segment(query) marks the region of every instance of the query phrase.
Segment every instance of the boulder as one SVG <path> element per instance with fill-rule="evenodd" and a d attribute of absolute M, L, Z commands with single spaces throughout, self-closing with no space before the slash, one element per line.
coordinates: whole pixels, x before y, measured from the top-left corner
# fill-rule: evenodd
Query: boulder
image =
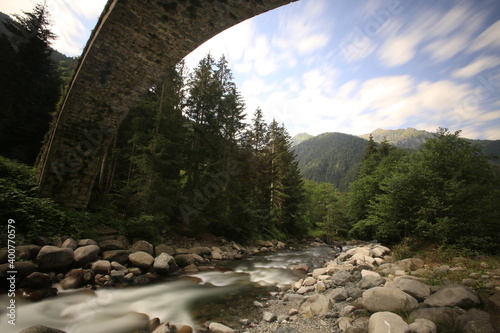
<path fill-rule="evenodd" d="M 489 297 L 486 302 L 487 309 L 490 314 L 491 320 L 494 327 L 500 328 L 500 292 L 496 292 L 493 296 Z M 500 329 L 497 329 L 498 333 L 500 333 Z"/>
<path fill-rule="evenodd" d="M 150 254 L 142 251 L 137 251 L 139 252 L 134 252 L 129 255 L 129 259 L 132 264 L 140 268 L 144 268 L 147 269 L 152 266 L 155 260 Z"/>
<path fill-rule="evenodd" d="M 362 289 L 369 289 L 375 287 L 380 286 L 384 284 L 386 280 L 382 277 L 379 274 L 378 276 L 374 275 L 366 275 L 358 282 L 358 286 Z"/>
<path fill-rule="evenodd" d="M 111 261 L 115 261 L 121 264 L 125 264 L 128 262 L 128 258 L 131 253 L 131 251 L 127 250 L 110 250 L 112 251 L 107 251 L 103 252 L 102 258 L 111 262 Z"/>
<path fill-rule="evenodd" d="M 213 251 L 212 249 L 211 254 L 211 258 L 214 260 L 221 260 L 223 259 L 223 255 L 221 251 L 220 250 L 218 251 Z"/>
<path fill-rule="evenodd" d="M 347 282 L 344 287 L 346 290 L 350 298 L 351 297 L 354 299 L 356 299 L 362 296 L 363 290 L 357 286 L 358 285 L 352 282 Z"/>
<path fill-rule="evenodd" d="M 65 331 L 41 325 L 34 325 L 19 332 L 22 333 L 65 333 Z"/>
<path fill-rule="evenodd" d="M 92 264 L 92 270 L 93 270 L 95 274 L 99 274 L 104 275 L 109 274 L 111 270 L 111 263 L 107 260 L 99 260 L 93 263 Z"/>
<path fill-rule="evenodd" d="M 94 278 L 94 284 L 104 287 L 111 287 L 113 284 L 113 280 L 110 275 L 108 275 L 96 274 Z"/>
<path fill-rule="evenodd" d="M 265 311 L 263 314 L 263 320 L 266 322 L 273 322 L 277 320 L 277 316 L 273 313 L 268 311 Z"/>
<path fill-rule="evenodd" d="M 196 261 L 193 255 L 191 254 L 180 254 L 175 256 L 175 261 L 178 266 L 182 268 L 195 263 Z"/>
<path fill-rule="evenodd" d="M 447 307 L 440 307 L 436 308 L 426 308 L 418 309 L 410 313 L 408 319 L 410 322 L 414 321 L 419 318 L 427 319 L 433 322 L 436 326 L 439 331 L 448 331 L 452 332 L 455 328 L 455 324 L 456 320 L 461 313 L 461 312 L 456 309 L 451 308 Z"/>
<path fill-rule="evenodd" d="M 175 248 L 175 254 L 190 254 L 190 251 L 188 249 L 184 248 Z"/>
<path fill-rule="evenodd" d="M 87 246 L 88 245 L 99 245 L 94 240 L 90 239 L 80 239 L 82 240 L 78 240 L 77 245 L 79 247 Z"/>
<path fill-rule="evenodd" d="M 14 262 L 15 271 L 17 272 L 16 274 L 16 278 L 19 279 L 23 279 L 32 273 L 36 271 L 36 267 L 33 263 L 29 262 Z M 8 274 L 7 272 L 12 270 L 9 263 L 5 263 L 0 265 L 0 278 L 4 281 Z"/>
<path fill-rule="evenodd" d="M 210 332 L 215 333 L 235 333 L 235 331 L 231 328 L 222 324 L 214 322 L 212 322 L 211 324 L 210 322 L 209 328 Z"/>
<path fill-rule="evenodd" d="M 331 303 L 334 303 L 340 301 L 346 300 L 349 296 L 348 292 L 347 291 L 344 287 L 339 287 L 341 288 L 336 288 L 331 291 L 331 292 L 327 294 L 327 296 Z"/>
<path fill-rule="evenodd" d="M 15 248 L 15 256 L 20 259 L 25 260 L 31 260 L 32 256 L 28 246 L 26 245 L 20 245 Z M 36 256 L 35 257 L 36 259 Z"/>
<path fill-rule="evenodd" d="M 457 327 L 459 327 L 463 333 L 495 333 L 495 330 L 490 319 L 490 315 L 486 312 L 476 309 L 471 309 L 466 313 L 460 316 L 456 319 Z"/>
<path fill-rule="evenodd" d="M 311 286 L 315 284 L 316 284 L 317 280 L 315 278 L 311 277 L 308 277 L 304 280 L 303 285 L 306 286 Z"/>
<path fill-rule="evenodd" d="M 74 251 L 70 248 L 61 248 L 47 245 L 42 247 L 40 251 L 37 256 L 36 261 L 38 268 L 42 271 L 47 271 L 63 269 L 69 267 L 73 263 L 74 259 Z"/>
<path fill-rule="evenodd" d="M 161 254 L 157 256 L 154 260 L 153 267 L 154 271 L 160 274 L 167 274 L 170 270 L 171 266 L 175 265 L 175 259 L 170 255 L 166 253 L 161 253 Z"/>
<path fill-rule="evenodd" d="M 402 291 L 398 289 L 382 287 L 376 287 L 363 292 L 362 303 L 364 308 L 372 312 L 386 311 L 393 312 L 409 312 L 414 310 L 418 307 L 418 303 L 416 299 Z"/>
<path fill-rule="evenodd" d="M 270 241 L 257 240 L 256 242 L 255 240 L 255 244 L 258 246 L 263 247 L 273 247 L 273 243 Z"/>
<path fill-rule="evenodd" d="M 316 315 L 321 315 L 325 314 L 329 311 L 330 307 L 330 302 L 328 298 L 324 295 L 320 294 L 314 294 L 305 301 L 300 307 L 299 312 L 307 317 L 312 317 Z"/>
<path fill-rule="evenodd" d="M 297 265 L 293 267 L 292 270 L 294 273 L 303 274 L 307 274 L 310 268 L 308 265 Z"/>
<path fill-rule="evenodd" d="M 126 249 L 125 245 L 121 241 L 113 239 L 106 239 L 108 240 L 104 240 L 99 243 L 99 246 L 102 251 L 124 250 Z"/>
<path fill-rule="evenodd" d="M 211 253 L 211 249 L 207 247 L 197 246 L 199 247 L 193 247 L 189 249 L 190 252 L 197 255 L 202 256 L 209 256 Z"/>
<path fill-rule="evenodd" d="M 137 252 L 144 252 L 152 256 L 154 253 L 154 249 L 152 244 L 148 242 L 143 240 L 139 240 L 134 243 L 131 248 L 132 253 Z"/>
<path fill-rule="evenodd" d="M 155 251 L 155 255 L 158 256 L 162 253 L 166 253 L 172 256 L 175 254 L 175 250 L 172 247 L 165 244 L 161 244 L 157 246 L 156 246 L 154 250 Z"/>
<path fill-rule="evenodd" d="M 344 286 L 346 283 L 354 280 L 354 277 L 346 270 L 342 270 L 332 275 L 331 279 L 333 284 L 336 286 Z"/>
<path fill-rule="evenodd" d="M 33 272 L 22 280 L 19 287 L 21 288 L 38 289 L 42 289 L 49 288 L 52 284 L 51 277 L 47 274 L 42 273 L 38 272 Z"/>
<path fill-rule="evenodd" d="M 318 269 L 314 269 L 312 273 L 312 277 L 316 279 L 318 279 L 319 276 L 327 274 L 327 269 L 325 268 L 316 268 Z"/>
<path fill-rule="evenodd" d="M 428 297 L 431 293 L 431 288 L 427 285 L 419 281 L 413 279 L 403 278 L 395 282 L 394 286 L 417 299 L 418 301 L 422 301 Z"/>
<path fill-rule="evenodd" d="M 84 266 L 84 265 L 93 261 L 96 259 L 100 251 L 100 248 L 96 245 L 84 245 L 86 246 L 79 247 L 75 250 L 74 251 L 74 259 L 75 263 L 79 266 Z"/>
<path fill-rule="evenodd" d="M 409 326 L 410 331 L 414 333 L 437 333 L 437 328 L 435 324 L 431 321 L 427 319 L 422 318 L 418 318 L 412 323 Z"/>
<path fill-rule="evenodd" d="M 79 268 L 80 269 L 73 269 L 66 274 L 64 279 L 60 282 L 61 287 L 64 289 L 75 289 L 81 287 L 85 284 L 83 269 Z"/>
<path fill-rule="evenodd" d="M 71 238 L 68 238 L 62 243 L 61 248 L 72 248 L 70 249 L 75 250 L 78 246 L 77 241 Z"/>
<path fill-rule="evenodd" d="M 378 312 L 370 316 L 368 327 L 368 333 L 405 333 L 409 328 L 407 323 L 398 315 L 394 313 L 390 312 Z"/>
<path fill-rule="evenodd" d="M 273 332 L 276 333 L 302 333 L 302 332 L 296 329 L 286 325 L 283 325 L 278 328 L 278 329 Z"/>
<path fill-rule="evenodd" d="M 480 303 L 479 297 L 471 290 L 461 285 L 451 286 L 444 287 L 440 289 L 435 293 L 429 296 L 424 302 L 427 306 L 434 307 L 452 307 L 457 306 L 463 308 L 468 308 L 479 305 Z"/>

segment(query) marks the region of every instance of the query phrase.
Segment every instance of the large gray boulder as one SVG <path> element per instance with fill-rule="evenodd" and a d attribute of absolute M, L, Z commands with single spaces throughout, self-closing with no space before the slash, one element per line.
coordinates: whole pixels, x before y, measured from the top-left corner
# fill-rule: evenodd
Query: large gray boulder
<path fill-rule="evenodd" d="M 157 256 L 154 260 L 153 268 L 155 272 L 156 272 L 160 274 L 166 274 L 170 271 L 171 267 L 171 266 L 175 265 L 175 259 L 170 255 L 166 253 L 161 253 L 161 254 Z"/>
<path fill-rule="evenodd" d="M 190 252 L 194 254 L 196 254 L 200 256 L 207 256 L 211 255 L 211 249 L 207 247 L 197 246 L 199 247 L 193 247 L 189 249 Z"/>
<path fill-rule="evenodd" d="M 60 282 L 61 287 L 64 289 L 73 289 L 78 288 L 84 285 L 85 283 L 84 274 L 83 269 L 79 268 L 77 269 L 73 269 L 66 274 L 64 279 Z"/>
<path fill-rule="evenodd" d="M 405 333 L 408 329 L 408 324 L 398 315 L 394 313 L 390 312 L 378 312 L 370 316 L 368 327 L 368 333 Z"/>
<path fill-rule="evenodd" d="M 97 242 L 91 239 L 79 239 L 77 243 L 78 247 L 81 247 L 89 245 L 98 245 Z"/>
<path fill-rule="evenodd" d="M 437 326 L 431 321 L 427 319 L 421 318 L 419 318 L 409 325 L 409 330 L 413 333 L 437 333 Z"/>
<path fill-rule="evenodd" d="M 99 247 L 100 247 L 102 251 L 124 250 L 126 249 L 126 246 L 121 241 L 114 239 L 106 239 L 108 240 L 104 240 L 99 243 Z"/>
<path fill-rule="evenodd" d="M 92 270 L 93 270 L 95 274 L 99 274 L 106 275 L 110 273 L 111 269 L 111 263 L 107 260 L 98 260 L 92 264 Z"/>
<path fill-rule="evenodd" d="M 176 253 L 175 252 L 174 248 L 165 244 L 161 244 L 157 246 L 156 246 L 154 250 L 155 250 L 155 255 L 158 256 L 162 253 L 166 253 L 172 256 Z"/>
<path fill-rule="evenodd" d="M 410 313 L 408 318 L 409 322 L 412 322 L 419 318 L 427 319 L 433 322 L 437 327 L 438 331 L 445 331 L 454 332 L 456 320 L 462 313 L 458 310 L 453 308 L 447 307 L 438 307 L 436 308 L 424 308 L 418 309 Z"/>
<path fill-rule="evenodd" d="M 339 286 L 344 286 L 347 282 L 354 281 L 354 277 L 351 274 L 351 273 L 346 270 L 342 270 L 332 275 L 332 276 L 331 280 L 334 285 Z"/>
<path fill-rule="evenodd" d="M 416 299 L 402 291 L 398 289 L 382 287 L 376 287 L 363 292 L 362 303 L 364 308 L 372 312 L 386 311 L 393 312 L 409 312 L 414 310 L 418 307 L 418 303 Z"/>
<path fill-rule="evenodd" d="M 134 254 L 134 252 L 139 252 L 141 251 L 147 253 L 152 256 L 154 253 L 154 249 L 152 244 L 148 242 L 143 240 L 138 240 L 140 241 L 137 241 L 132 245 L 131 250 Z"/>
<path fill-rule="evenodd" d="M 51 277 L 47 274 L 39 272 L 34 272 L 29 275 L 23 279 L 19 287 L 21 288 L 38 289 L 42 289 L 49 288 L 52 284 Z"/>
<path fill-rule="evenodd" d="M 490 315 L 486 312 L 476 309 L 471 309 L 466 313 L 460 316 L 456 319 L 457 325 L 463 333 L 495 333 L 495 330 L 490 319 Z"/>
<path fill-rule="evenodd" d="M 96 245 L 87 245 L 85 246 L 79 247 L 75 250 L 74 251 L 74 260 L 77 265 L 82 266 L 95 260 L 100 252 L 100 248 Z"/>
<path fill-rule="evenodd" d="M 135 266 L 141 268 L 149 269 L 153 264 L 155 260 L 150 254 L 142 251 L 137 251 L 139 252 L 134 252 L 129 255 L 129 261 Z"/>
<path fill-rule="evenodd" d="M 327 296 L 331 303 L 334 303 L 340 301 L 346 300 L 349 296 L 348 292 L 347 291 L 344 287 L 334 288 L 329 294 L 328 292 Z"/>
<path fill-rule="evenodd" d="M 435 293 L 428 297 L 424 302 L 427 306 L 434 307 L 452 307 L 457 306 L 463 308 L 468 308 L 476 306 L 480 304 L 480 300 L 478 296 L 472 291 L 461 285 L 453 286 L 444 287 L 440 289 Z"/>
<path fill-rule="evenodd" d="M 75 250 L 78 246 L 77 241 L 72 238 L 68 238 L 62 243 L 61 248 L 72 248 L 70 249 Z"/>
<path fill-rule="evenodd" d="M 330 302 L 328 298 L 324 295 L 320 294 L 315 294 L 308 298 L 301 306 L 298 312 L 305 316 L 310 317 L 317 315 L 321 315 L 325 314 L 329 311 L 330 307 Z"/>
<path fill-rule="evenodd" d="M 386 281 L 384 278 L 379 275 L 366 275 L 358 282 L 358 286 L 362 289 L 371 289 L 369 288 L 377 287 L 383 285 Z"/>
<path fill-rule="evenodd" d="M 500 333 L 500 292 L 496 292 L 493 296 L 489 297 L 486 302 L 488 312 L 490 313 L 491 320 L 494 327 L 497 327 L 497 333 Z"/>
<path fill-rule="evenodd" d="M 60 270 L 69 267 L 73 263 L 74 257 L 74 251 L 70 248 L 61 248 L 53 246 L 47 245 L 42 247 L 40 251 L 37 256 L 36 261 L 38 268 L 42 271 Z"/>
<path fill-rule="evenodd" d="M 128 262 L 128 258 L 131 253 L 131 251 L 127 250 L 110 250 L 112 251 L 107 251 L 103 252 L 102 258 L 111 262 L 115 261 L 121 264 L 125 264 Z"/>
<path fill-rule="evenodd" d="M 431 288 L 427 285 L 417 280 L 413 279 L 405 278 L 401 278 L 394 283 L 394 286 L 417 299 L 418 301 L 422 301 L 428 297 L 431 293 Z"/>
<path fill-rule="evenodd" d="M 190 265 L 195 264 L 196 260 L 193 254 L 179 254 L 175 256 L 175 261 L 178 266 L 182 268 Z"/>

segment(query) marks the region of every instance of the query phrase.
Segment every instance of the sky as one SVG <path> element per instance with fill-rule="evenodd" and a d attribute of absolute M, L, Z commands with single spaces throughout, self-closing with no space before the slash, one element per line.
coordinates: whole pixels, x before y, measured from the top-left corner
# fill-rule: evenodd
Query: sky
<path fill-rule="evenodd" d="M 184 59 L 191 69 L 209 52 L 216 58 L 225 55 L 246 105 L 249 120 L 257 107 L 262 108 L 268 122 L 274 118 L 285 125 L 291 135 L 305 132 L 315 135 L 326 132 L 339 132 L 358 135 L 370 133 L 378 128 L 394 129 L 411 127 L 431 131 L 441 127 L 462 131 L 462 136 L 475 139 L 500 139 L 500 0 L 417 1 L 407 0 L 380 0 L 360 1 L 338 0 L 301 0 L 248 20 L 223 32 L 202 45 Z M 46 0 L 53 23 L 52 31 L 60 37 L 52 47 L 72 57 L 80 54 L 105 4 L 106 0 Z M 9 14 L 31 11 L 38 0 L 0 0 L 0 11 Z"/>

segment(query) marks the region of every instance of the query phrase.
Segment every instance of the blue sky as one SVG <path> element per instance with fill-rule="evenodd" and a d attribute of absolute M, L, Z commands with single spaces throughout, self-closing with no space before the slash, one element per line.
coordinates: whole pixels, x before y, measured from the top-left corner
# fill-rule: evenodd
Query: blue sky
<path fill-rule="evenodd" d="M 359 1 L 333 0 L 301 0 L 244 22 L 215 37 L 186 57 L 187 64 L 192 68 L 209 51 L 216 57 L 225 55 L 233 72 L 237 84 L 247 104 L 247 111 L 250 115 L 260 105 L 269 121 L 273 118 L 283 122 L 292 136 L 303 131 L 314 135 L 325 132 L 340 132 L 354 134 L 366 134 L 378 128 L 393 129 L 411 127 L 433 131 L 439 126 L 463 130 L 463 136 L 473 138 L 500 139 L 500 2 L 496 0 L 441 1 L 381 0 Z M 60 38 L 53 46 L 65 54 L 79 55 L 104 5 L 105 0 L 47 0 L 55 24 L 53 30 Z M 37 1 L 27 0 L 0 0 L 0 12 L 15 13 L 21 9 L 30 10 Z"/>

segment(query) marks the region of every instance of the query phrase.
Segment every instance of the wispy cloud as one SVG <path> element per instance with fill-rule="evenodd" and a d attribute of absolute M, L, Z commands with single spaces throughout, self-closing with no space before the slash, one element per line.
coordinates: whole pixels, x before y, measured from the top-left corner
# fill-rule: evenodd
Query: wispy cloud
<path fill-rule="evenodd" d="M 475 76 L 485 70 L 491 69 L 496 67 L 500 65 L 500 58 L 497 56 L 479 56 L 472 62 L 466 66 L 453 71 L 451 75 L 456 78 L 470 78 Z"/>

